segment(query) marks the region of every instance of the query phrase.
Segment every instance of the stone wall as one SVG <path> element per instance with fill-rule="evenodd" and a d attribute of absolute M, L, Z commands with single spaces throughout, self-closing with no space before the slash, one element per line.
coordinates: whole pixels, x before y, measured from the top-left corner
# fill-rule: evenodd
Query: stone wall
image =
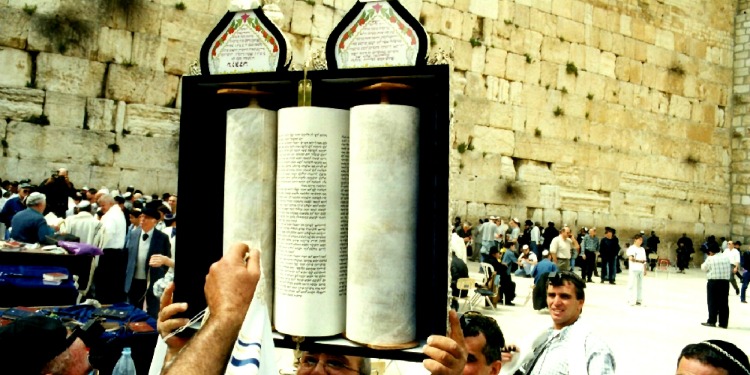
<path fill-rule="evenodd" d="M 729 235 L 745 236 L 744 200 L 750 193 L 742 173 L 747 145 L 742 116 L 747 72 L 741 57 L 746 18 L 741 10 L 732 22 L 738 6 L 735 0 L 689 2 L 682 0 L 640 1 L 592 0 L 405 0 L 401 3 L 421 21 L 430 35 L 431 50 L 452 51 L 451 212 L 473 222 L 486 215 L 514 216 L 577 226 L 616 226 L 624 238 L 638 230 L 655 230 L 665 243 L 686 231 L 697 241 L 707 234 Z M 139 185 L 148 192 L 175 191 L 181 80 L 204 38 L 223 13 L 229 0 L 184 0 L 185 9 L 177 9 L 173 0 L 39 0 L 33 13 L 24 0 L 0 0 L 0 128 L 4 153 L 0 159 L 0 176 L 43 178 L 56 166 L 68 166 L 77 185 Z M 355 0 L 281 0 L 282 26 L 298 65 L 313 51 L 322 48 L 330 31 Z M 50 121 L 49 127 L 36 124 L 42 114 Z M 736 22 L 738 55 L 734 55 Z M 745 11 L 747 0 L 742 0 L 738 8 Z"/>
<path fill-rule="evenodd" d="M 750 236 L 750 163 L 748 163 L 748 153 L 750 149 L 750 114 L 748 110 L 750 106 L 750 14 L 750 0 L 740 0 L 735 18 L 734 77 L 734 82 L 732 101 L 733 112 L 731 138 L 732 153 L 731 160 L 731 232 L 733 237 L 743 237 L 743 243 L 747 243 Z"/>

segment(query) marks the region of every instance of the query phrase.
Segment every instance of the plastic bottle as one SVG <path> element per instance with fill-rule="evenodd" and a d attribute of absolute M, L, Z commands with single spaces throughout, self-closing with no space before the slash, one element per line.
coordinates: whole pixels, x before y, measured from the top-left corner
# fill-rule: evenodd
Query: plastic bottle
<path fill-rule="evenodd" d="M 134 362 L 131 356 L 131 347 L 126 347 L 122 349 L 122 354 L 120 358 L 117 362 L 113 370 L 112 375 L 136 375 L 136 372 Z"/>

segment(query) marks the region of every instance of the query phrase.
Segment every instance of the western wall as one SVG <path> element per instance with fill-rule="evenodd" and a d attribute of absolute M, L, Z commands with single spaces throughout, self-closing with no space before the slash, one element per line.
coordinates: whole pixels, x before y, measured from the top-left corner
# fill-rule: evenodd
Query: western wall
<path fill-rule="evenodd" d="M 400 2 L 421 21 L 430 37 L 430 53 L 440 50 L 451 53 L 451 213 L 476 224 L 478 217 L 495 215 L 577 226 L 616 226 L 622 239 L 639 230 L 656 231 L 665 246 L 685 231 L 698 243 L 708 234 L 730 235 L 747 243 L 750 239 L 750 135 L 747 131 L 750 103 L 750 21 L 747 0 L 692 1 L 688 0 L 405 0 Z M 192 144 L 178 145 L 181 77 L 198 55 L 201 43 L 226 10 L 229 0 L 0 0 L 0 136 L 2 143 L 0 178 L 41 180 L 57 167 L 66 166 L 75 185 L 123 187 L 132 183 L 148 193 L 176 190 L 178 146 L 195 148 L 196 152 L 217 152 Z M 281 25 L 293 52 L 293 65 L 298 66 L 324 45 L 327 36 L 355 0 L 279 0 L 284 18 Z"/>

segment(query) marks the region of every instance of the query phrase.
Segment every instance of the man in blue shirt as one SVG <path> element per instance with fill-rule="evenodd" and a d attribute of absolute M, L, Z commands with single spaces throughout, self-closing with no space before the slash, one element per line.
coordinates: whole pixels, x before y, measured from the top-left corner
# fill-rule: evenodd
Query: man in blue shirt
<path fill-rule="evenodd" d="M 49 226 L 44 218 L 43 213 L 46 207 L 46 197 L 43 193 L 34 192 L 27 197 L 26 202 L 27 208 L 14 216 L 11 222 L 12 226 L 10 237 L 15 240 L 26 243 L 40 243 L 44 241 L 46 237 L 54 234 L 56 230 Z"/>

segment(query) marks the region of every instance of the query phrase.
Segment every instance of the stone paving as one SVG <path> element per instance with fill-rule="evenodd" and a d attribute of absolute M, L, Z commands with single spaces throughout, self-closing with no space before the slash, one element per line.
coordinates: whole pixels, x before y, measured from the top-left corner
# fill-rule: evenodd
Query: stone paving
<path fill-rule="evenodd" d="M 681 275 L 672 267 L 667 271 L 649 272 L 644 279 L 643 306 L 630 306 L 627 302 L 628 271 L 624 269 L 616 278 L 616 285 L 602 284 L 594 277 L 595 282 L 587 284 L 586 299 L 582 315 L 602 338 L 608 343 L 615 354 L 618 374 L 674 374 L 679 353 L 685 345 L 708 339 L 722 339 L 735 344 L 750 354 L 750 304 L 742 304 L 730 286 L 730 316 L 728 329 L 704 327 L 699 324 L 707 320 L 707 313 L 705 288 L 706 282 L 704 273 L 698 268 L 691 268 Z M 520 343 L 535 332 L 552 323 L 545 310 L 538 312 L 534 311 L 530 299 L 527 305 L 523 305 L 533 280 L 514 276 L 513 280 L 517 283 L 515 306 L 500 306 L 494 311 L 482 307 L 475 309 L 497 319 L 508 343 Z M 427 374 L 420 363 L 385 361 L 386 369 L 385 374 Z M 470 277 L 479 278 L 478 263 L 469 262 Z"/>

